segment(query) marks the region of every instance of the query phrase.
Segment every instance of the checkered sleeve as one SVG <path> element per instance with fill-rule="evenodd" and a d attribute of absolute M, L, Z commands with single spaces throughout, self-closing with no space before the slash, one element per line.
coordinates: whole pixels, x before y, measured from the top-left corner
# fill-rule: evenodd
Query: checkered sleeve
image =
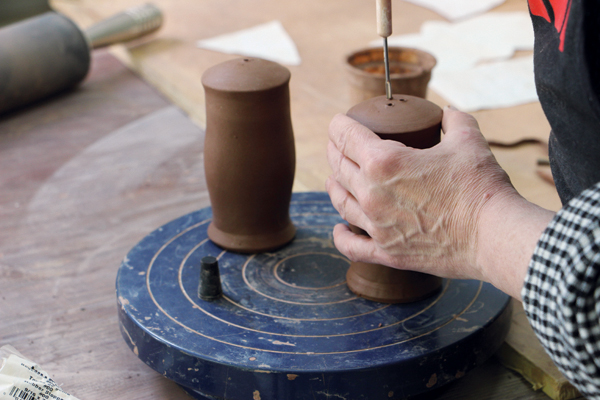
<path fill-rule="evenodd" d="M 572 200 L 558 212 L 541 237 L 533 254 L 522 292 L 523 305 L 532 326 L 542 344 L 560 370 L 579 390 L 582 394 L 590 399 L 600 399 L 600 182 Z"/>

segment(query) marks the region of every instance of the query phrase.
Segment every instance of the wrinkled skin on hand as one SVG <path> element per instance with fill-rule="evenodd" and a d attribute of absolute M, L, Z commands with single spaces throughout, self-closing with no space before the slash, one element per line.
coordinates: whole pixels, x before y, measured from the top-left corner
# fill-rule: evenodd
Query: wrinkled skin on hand
<path fill-rule="evenodd" d="M 478 127 L 476 120 L 471 116 L 451 108 L 445 108 L 442 124 L 444 135 L 441 143 L 429 149 L 412 149 L 398 142 L 383 140 L 364 126 L 344 115 L 338 115 L 332 120 L 329 130 L 328 159 L 333 172 L 326 183 L 333 205 L 345 220 L 365 230 L 371 236 L 355 235 L 344 223 L 334 227 L 334 240 L 337 248 L 352 261 L 374 262 L 402 269 L 410 269 L 450 278 L 469 278 L 482 279 L 482 272 L 477 260 L 479 219 L 483 209 L 497 198 L 520 197 L 511 184 L 507 175 L 497 163 Z"/>

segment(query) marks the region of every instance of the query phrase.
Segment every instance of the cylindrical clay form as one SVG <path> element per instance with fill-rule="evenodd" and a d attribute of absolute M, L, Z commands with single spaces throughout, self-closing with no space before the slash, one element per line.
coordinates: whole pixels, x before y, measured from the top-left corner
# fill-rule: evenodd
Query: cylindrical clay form
<path fill-rule="evenodd" d="M 274 62 L 253 58 L 241 58 L 228 61 L 212 67 L 203 74 L 202 81 L 205 90 L 207 119 L 205 145 L 204 149 L 206 178 L 212 206 L 213 219 L 208 229 L 208 235 L 213 242 L 228 250 L 249 253 L 266 251 L 281 247 L 293 239 L 296 231 L 288 215 L 295 169 L 295 147 L 290 112 L 289 86 L 290 74 L 289 70 Z"/>
<path fill-rule="evenodd" d="M 441 108 L 426 100 L 416 97 L 405 95 L 393 95 L 393 99 L 389 100 L 384 96 L 376 97 L 358 104 L 348 111 L 347 115 L 370 129 L 383 139 L 399 141 L 410 147 L 422 149 L 431 147 L 439 143 L 442 114 Z M 387 303 L 402 303 L 420 300 L 434 293 L 441 287 L 442 279 L 431 275 L 410 271 L 400 270 L 377 264 L 358 262 L 352 262 L 347 274 L 347 283 L 350 289 L 359 296 L 372 300 Z M 351 225 L 351 230 L 355 233 L 367 234 L 362 229 Z"/>

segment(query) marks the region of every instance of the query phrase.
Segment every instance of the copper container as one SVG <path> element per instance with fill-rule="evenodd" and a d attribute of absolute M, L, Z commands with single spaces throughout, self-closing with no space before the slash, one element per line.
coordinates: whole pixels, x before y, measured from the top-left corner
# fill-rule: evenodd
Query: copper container
<path fill-rule="evenodd" d="M 430 54 L 421 50 L 403 47 L 390 46 L 388 50 L 390 65 L 390 80 L 392 93 L 399 94 L 405 94 L 425 98 L 432 70 L 436 64 L 436 59 Z M 385 73 L 383 48 L 377 47 L 359 50 L 348 55 L 345 60 L 345 67 L 347 79 L 350 87 L 350 104 L 357 104 L 365 100 L 385 94 Z"/>

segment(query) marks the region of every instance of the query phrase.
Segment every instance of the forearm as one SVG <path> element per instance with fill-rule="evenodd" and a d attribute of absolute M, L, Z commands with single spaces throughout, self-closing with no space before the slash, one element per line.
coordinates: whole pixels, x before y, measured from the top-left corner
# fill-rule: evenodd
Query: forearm
<path fill-rule="evenodd" d="M 478 230 L 476 248 L 476 262 L 484 280 L 489 282 L 501 290 L 515 298 L 521 301 L 521 292 L 531 258 L 541 235 L 555 215 L 552 211 L 547 210 L 527 201 L 515 192 L 511 193 L 499 193 L 490 199 L 482 209 L 478 224 Z"/>
<path fill-rule="evenodd" d="M 600 184 L 596 184 L 571 201 L 557 213 L 541 237 L 531 260 L 522 293 L 524 308 L 531 324 L 538 337 L 558 367 L 581 392 L 585 397 L 597 399 L 600 388 L 600 361 L 597 356 L 600 352 L 600 306 L 600 197 Z"/>

